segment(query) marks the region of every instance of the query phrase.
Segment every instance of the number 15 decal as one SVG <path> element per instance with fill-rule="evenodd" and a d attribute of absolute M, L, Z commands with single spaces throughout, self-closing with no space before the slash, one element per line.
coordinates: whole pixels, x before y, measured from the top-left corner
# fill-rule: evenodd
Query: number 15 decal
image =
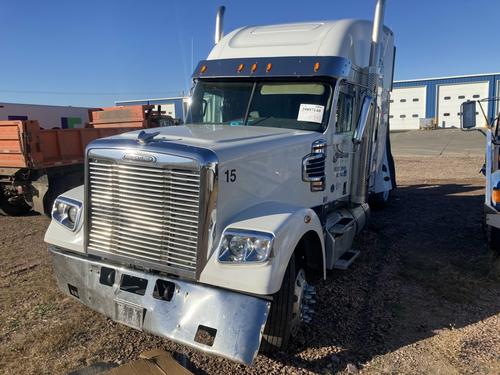
<path fill-rule="evenodd" d="M 236 174 L 236 169 L 230 169 L 232 170 L 227 170 L 224 172 L 226 177 L 226 181 L 227 183 L 232 182 L 234 183 L 235 182 L 237 177 Z"/>

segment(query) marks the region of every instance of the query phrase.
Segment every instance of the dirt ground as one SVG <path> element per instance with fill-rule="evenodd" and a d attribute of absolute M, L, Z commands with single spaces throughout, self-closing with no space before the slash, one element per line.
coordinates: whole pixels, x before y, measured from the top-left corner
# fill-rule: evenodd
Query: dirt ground
<path fill-rule="evenodd" d="M 443 374 L 500 374 L 500 265 L 487 253 L 482 225 L 483 178 L 478 171 L 482 162 L 480 157 L 420 157 L 397 157 L 399 185 L 388 208 L 373 213 L 370 224 L 355 246 L 363 252 L 350 270 L 331 272 L 327 280 L 317 283 L 318 299 L 315 320 L 301 331 L 288 352 L 272 356 L 258 355 L 254 367 L 247 367 L 189 350 L 165 340 L 141 333 L 117 324 L 82 306 L 56 289 L 43 237 L 48 221 L 45 217 L 31 216 L 16 218 L 0 217 L 0 372 L 4 374 L 61 374 L 98 362 L 122 363 L 135 358 L 144 350 L 157 347 L 188 355 L 190 369 L 198 374 L 267 373 L 282 374 L 286 373 Z"/>

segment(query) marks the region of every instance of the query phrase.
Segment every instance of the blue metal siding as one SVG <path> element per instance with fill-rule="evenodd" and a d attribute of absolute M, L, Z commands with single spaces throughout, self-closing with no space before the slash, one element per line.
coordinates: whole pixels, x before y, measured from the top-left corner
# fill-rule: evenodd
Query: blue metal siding
<path fill-rule="evenodd" d="M 433 118 L 437 116 L 437 85 L 434 83 L 429 83 L 427 86 L 426 110 L 426 117 L 429 118 Z"/>
<path fill-rule="evenodd" d="M 494 95 L 498 98 L 500 98 L 500 78 L 496 78 L 495 86 L 496 88 L 496 95 Z M 497 101 L 495 104 L 495 114 L 498 115 L 500 111 L 500 102 Z M 497 75 L 496 77 L 498 77 Z"/>
<path fill-rule="evenodd" d="M 399 82 L 394 82 L 393 88 L 416 87 L 427 86 L 426 109 L 426 117 L 431 118 L 437 116 L 437 93 L 439 85 L 486 82 L 486 80 L 489 84 L 489 96 L 491 97 L 500 96 L 500 92 L 496 92 L 500 81 L 500 75 L 479 75 L 481 76 L 462 77 L 422 80 Z M 499 109 L 497 105 L 489 105 L 488 116 L 492 122 Z"/>
<path fill-rule="evenodd" d="M 182 119 L 182 120 L 186 119 L 184 118 L 185 116 L 183 108 L 183 100 L 181 99 L 177 100 L 176 99 L 174 103 L 175 107 L 175 111 L 176 117 Z"/>

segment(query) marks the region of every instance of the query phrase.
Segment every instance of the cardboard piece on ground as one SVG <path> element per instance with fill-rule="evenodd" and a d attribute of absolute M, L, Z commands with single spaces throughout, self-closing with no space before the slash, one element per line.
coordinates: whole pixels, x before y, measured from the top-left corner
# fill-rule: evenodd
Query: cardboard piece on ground
<path fill-rule="evenodd" d="M 193 375 L 192 373 L 177 362 L 170 353 L 164 351 L 159 349 L 152 350 L 141 353 L 140 359 L 131 362 L 107 372 L 108 375 Z"/>

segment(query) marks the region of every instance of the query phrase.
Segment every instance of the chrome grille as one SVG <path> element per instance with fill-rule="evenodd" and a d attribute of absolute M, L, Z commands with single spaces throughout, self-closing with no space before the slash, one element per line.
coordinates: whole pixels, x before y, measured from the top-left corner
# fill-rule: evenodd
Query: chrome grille
<path fill-rule="evenodd" d="M 198 170 L 160 168 L 127 164 L 114 161 L 91 158 L 88 162 L 88 195 L 89 199 L 87 247 L 89 251 L 102 252 L 135 259 L 159 266 L 158 269 L 177 270 L 192 273 L 196 272 L 200 197 L 200 174 Z"/>

